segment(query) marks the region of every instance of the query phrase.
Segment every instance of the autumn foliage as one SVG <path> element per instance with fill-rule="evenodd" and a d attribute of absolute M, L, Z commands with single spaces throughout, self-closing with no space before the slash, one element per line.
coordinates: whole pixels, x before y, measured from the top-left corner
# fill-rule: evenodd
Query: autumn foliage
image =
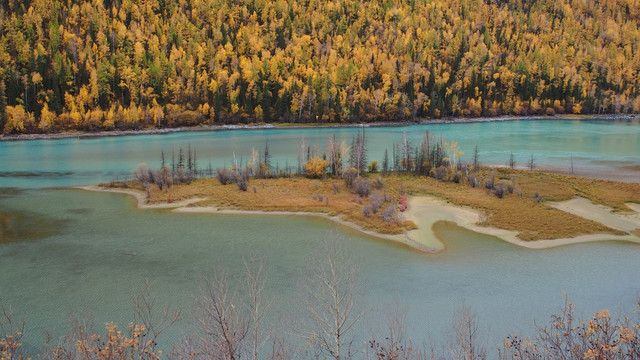
<path fill-rule="evenodd" d="M 320 178 L 326 175 L 327 169 L 329 165 L 328 161 L 318 157 L 314 157 L 308 160 L 304 165 L 305 176 L 309 178 Z"/>
<path fill-rule="evenodd" d="M 111 1 L 11 0 L 0 3 L 0 131 L 7 133 L 110 130 L 259 122 L 335 122 L 404 121 L 422 118 L 492 116 L 504 114 L 627 113 L 640 111 L 639 2 L 630 0 L 594 1 L 489 1 L 451 0 L 382 2 L 377 0 L 313 1 L 251 0 Z"/>

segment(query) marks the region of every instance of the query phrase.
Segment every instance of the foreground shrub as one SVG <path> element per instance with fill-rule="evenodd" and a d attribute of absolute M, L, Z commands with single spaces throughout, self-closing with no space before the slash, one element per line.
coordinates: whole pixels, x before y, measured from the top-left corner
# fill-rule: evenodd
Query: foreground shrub
<path fill-rule="evenodd" d="M 377 175 L 373 183 L 373 186 L 378 190 L 382 189 L 384 186 L 384 182 L 381 176 Z"/>
<path fill-rule="evenodd" d="M 236 180 L 238 187 L 241 191 L 247 191 L 248 187 L 249 173 L 249 171 L 245 169 L 246 170 L 240 170 L 240 171 L 236 173 Z"/>
<path fill-rule="evenodd" d="M 231 183 L 235 181 L 235 176 L 234 172 L 228 169 L 224 168 L 217 168 L 216 171 L 216 176 L 222 185 L 226 185 Z"/>
<path fill-rule="evenodd" d="M 603 310 L 586 320 L 577 319 L 575 314 L 574 305 L 565 299 L 565 306 L 561 314 L 552 315 L 549 327 L 537 328 L 537 334 L 534 339 L 520 337 L 516 335 L 509 335 L 504 341 L 504 346 L 499 355 L 499 359 L 520 359 L 527 360 L 532 359 L 636 359 L 640 358 L 640 326 L 638 318 L 634 319 L 628 316 L 621 318 L 612 317 L 608 310 Z"/>
<path fill-rule="evenodd" d="M 358 172 L 356 168 L 351 168 L 347 170 L 346 170 L 343 175 L 343 179 L 347 188 L 352 188 L 353 184 L 355 180 L 358 176 Z"/>
<path fill-rule="evenodd" d="M 357 177 L 353 183 L 353 186 L 354 190 L 359 196 L 364 197 L 368 197 L 370 193 L 370 182 L 367 178 Z"/>
<path fill-rule="evenodd" d="M 382 212 L 381 216 L 386 223 L 390 225 L 399 222 L 398 216 L 397 215 L 396 206 L 392 204 L 389 204 Z"/>
<path fill-rule="evenodd" d="M 474 175 L 470 173 L 470 174 L 467 175 L 467 180 L 470 185 L 475 188 L 479 186 L 479 183 L 475 175 Z"/>
<path fill-rule="evenodd" d="M 372 209 L 370 205 L 366 205 L 361 208 L 362 210 L 363 215 L 366 217 L 370 217 L 371 215 Z"/>
<path fill-rule="evenodd" d="M 431 170 L 431 176 L 436 179 L 442 181 L 444 181 L 446 178 L 447 173 L 447 169 L 445 166 L 441 166 Z"/>
<path fill-rule="evenodd" d="M 377 213 L 379 209 L 380 209 L 384 202 L 384 197 L 380 194 L 381 193 L 376 191 L 371 195 L 370 199 L 370 203 L 371 209 L 373 213 Z"/>

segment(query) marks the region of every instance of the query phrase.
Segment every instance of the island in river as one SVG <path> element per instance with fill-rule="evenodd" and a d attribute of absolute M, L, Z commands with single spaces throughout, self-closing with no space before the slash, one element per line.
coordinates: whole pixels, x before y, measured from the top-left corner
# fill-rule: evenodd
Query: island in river
<path fill-rule="evenodd" d="M 365 193 L 337 178 L 310 179 L 300 176 L 265 179 L 251 179 L 245 191 L 232 184 L 224 185 L 216 178 L 204 178 L 162 189 L 157 186 L 143 186 L 136 181 L 81 187 L 88 190 L 121 192 L 137 196 L 140 208 L 172 208 L 175 212 L 206 213 L 282 214 L 324 216 L 375 237 L 396 241 L 425 252 L 441 252 L 446 246 L 433 232 L 432 226 L 441 221 L 450 221 L 474 231 L 492 235 L 509 242 L 529 248 L 544 248 L 589 241 L 614 240 L 640 243 L 640 184 L 610 181 L 538 171 L 482 167 L 456 182 L 439 180 L 428 176 L 417 176 L 399 173 L 363 174 L 367 189 Z"/>

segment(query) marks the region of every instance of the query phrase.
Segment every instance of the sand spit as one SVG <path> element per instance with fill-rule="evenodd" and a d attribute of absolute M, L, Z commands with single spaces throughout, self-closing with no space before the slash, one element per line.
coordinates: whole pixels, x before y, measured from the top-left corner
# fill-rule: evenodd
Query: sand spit
<path fill-rule="evenodd" d="M 445 249 L 445 245 L 431 229 L 437 221 L 451 221 L 460 226 L 476 232 L 496 237 L 513 244 L 532 249 L 543 249 L 580 243 L 599 241 L 624 241 L 640 243 L 640 204 L 627 204 L 636 213 L 622 214 L 612 213 L 610 209 L 601 205 L 596 205 L 583 198 L 577 198 L 563 202 L 549 203 L 554 207 L 626 232 L 628 235 L 596 234 L 588 234 L 569 238 L 529 241 L 523 241 L 516 236 L 518 232 L 480 225 L 482 214 L 477 210 L 453 204 L 437 197 L 424 195 L 408 198 L 408 209 L 404 213 L 405 218 L 414 222 L 419 228 L 396 235 L 383 234 L 367 230 L 360 226 L 344 220 L 338 216 L 331 216 L 326 213 L 224 209 L 213 207 L 194 206 L 194 204 L 207 199 L 205 198 L 196 198 L 170 203 L 147 204 L 144 192 L 133 189 L 108 188 L 96 186 L 76 187 L 83 190 L 126 194 L 136 197 L 139 209 L 170 209 L 174 212 L 183 213 L 230 214 L 247 215 L 266 215 L 313 216 L 325 218 L 373 237 L 397 242 L 426 253 L 436 253 Z"/>
<path fill-rule="evenodd" d="M 206 198 L 193 198 L 170 203 L 166 202 L 165 203 L 149 204 L 147 202 L 145 193 L 139 190 L 122 188 L 114 188 L 95 186 L 79 186 L 73 188 L 89 191 L 102 192 L 126 194 L 135 197 L 137 200 L 137 207 L 140 209 L 168 209 L 184 207 L 208 199 Z"/>

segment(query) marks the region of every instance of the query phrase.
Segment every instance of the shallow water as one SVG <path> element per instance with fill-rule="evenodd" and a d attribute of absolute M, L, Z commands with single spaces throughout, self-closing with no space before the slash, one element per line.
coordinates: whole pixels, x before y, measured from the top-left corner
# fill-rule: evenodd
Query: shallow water
<path fill-rule="evenodd" d="M 310 257 L 316 255 L 328 230 L 337 229 L 346 252 L 359 264 L 363 284 L 361 302 L 365 307 L 377 306 L 355 332 L 361 342 L 382 326 L 384 304 L 396 301 L 407 306 L 409 333 L 419 345 L 425 339 L 442 340 L 454 309 L 464 300 L 476 311 L 491 348 L 510 332 L 532 334 L 535 322 L 546 325 L 550 315 L 561 308 L 565 290 L 583 315 L 607 308 L 613 311 L 631 307 L 639 293 L 640 246 L 616 242 L 582 244 L 546 250 L 527 250 L 441 222 L 435 229 L 448 248 L 441 254 L 425 255 L 392 243 L 373 239 L 323 219 L 289 216 L 260 216 L 177 214 L 159 210 L 136 210 L 134 199 L 125 195 L 87 192 L 49 187 L 89 184 L 121 178 L 143 161 L 158 166 L 161 149 L 170 160 L 172 151 L 190 145 L 197 150 L 200 167 L 229 165 L 232 154 L 246 158 L 252 145 L 262 152 L 267 136 L 275 164 L 295 166 L 297 139 L 304 135 L 309 145 L 323 144 L 331 133 L 349 141 L 357 129 L 300 129 L 203 132 L 109 138 L 0 142 L 0 298 L 26 321 L 25 346 L 34 353 L 43 345 L 44 329 L 59 337 L 64 331 L 67 314 L 85 308 L 94 310 L 97 325 L 111 320 L 123 325 L 132 320 L 131 295 L 148 278 L 159 303 L 166 303 L 189 312 L 199 280 L 218 269 L 240 274 L 243 269 L 242 258 L 254 252 L 263 256 L 272 270 L 267 291 L 277 299 L 269 320 L 274 323 L 301 305 L 296 284 Z M 640 165 L 640 125 L 637 120 L 543 121 L 455 124 L 366 129 L 371 159 L 381 159 L 384 149 L 400 139 L 405 129 L 416 143 L 426 130 L 459 142 L 468 160 L 477 143 L 483 163 L 503 164 L 512 152 L 522 163 L 533 152 L 539 166 L 566 168 L 573 156 L 575 168 L 599 173 L 616 170 Z M 173 342 L 184 330 L 184 323 L 168 334 L 167 343 Z"/>
<path fill-rule="evenodd" d="M 26 347 L 32 349 L 42 346 L 44 329 L 59 337 L 63 333 L 66 315 L 84 308 L 93 309 L 98 325 L 111 320 L 123 325 L 132 319 L 131 296 L 145 279 L 150 280 L 157 301 L 188 311 L 192 306 L 194 294 L 201 279 L 220 267 L 237 275 L 243 271 L 242 259 L 253 251 L 264 257 L 271 270 L 267 293 L 277 297 L 271 320 L 286 317 L 300 305 L 297 281 L 306 270 L 307 259 L 317 253 L 328 229 L 337 228 L 344 248 L 360 266 L 363 307 L 375 307 L 356 332 L 362 342 L 382 326 L 384 305 L 397 301 L 407 307 L 409 332 L 416 341 L 428 338 L 440 341 L 455 309 L 463 300 L 477 312 L 489 344 L 496 346 L 508 332 L 531 333 L 534 319 L 543 324 L 562 304 L 564 290 L 585 314 L 606 308 L 615 310 L 632 304 L 638 292 L 638 283 L 640 247 L 622 243 L 597 243 L 539 251 L 524 249 L 444 223 L 436 225 L 437 234 L 447 243 L 447 251 L 436 255 L 426 255 L 383 241 L 376 241 L 322 219 L 291 216 L 251 216 L 176 214 L 165 211 L 135 209 L 134 199 L 124 195 L 53 189 L 28 191 L 3 199 L 0 208 L 7 213 L 19 213 L 45 218 L 60 232 L 43 238 L 16 239 L 0 244 L 0 297 L 27 321 Z M 178 326 L 168 335 L 167 342 L 172 343 L 183 331 Z"/>

